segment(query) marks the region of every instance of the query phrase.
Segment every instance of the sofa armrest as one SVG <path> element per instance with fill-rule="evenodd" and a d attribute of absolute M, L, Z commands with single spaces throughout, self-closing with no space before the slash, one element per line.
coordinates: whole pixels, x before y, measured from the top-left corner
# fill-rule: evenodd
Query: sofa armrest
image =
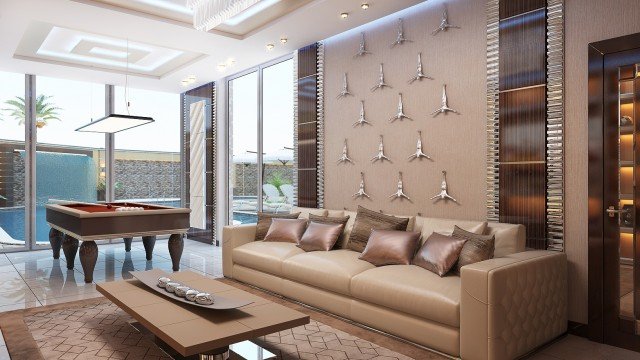
<path fill-rule="evenodd" d="M 233 260 L 232 255 L 233 249 L 244 244 L 254 241 L 256 232 L 256 224 L 247 224 L 243 225 L 226 226 L 223 228 L 222 241 L 223 274 L 225 277 L 232 278 Z"/>
<path fill-rule="evenodd" d="M 526 251 L 461 267 L 460 342 L 462 359 L 492 359 L 513 359 L 523 355 L 564 333 L 567 328 L 567 300 L 568 296 L 567 281 L 567 262 L 565 253 L 547 251 Z"/>

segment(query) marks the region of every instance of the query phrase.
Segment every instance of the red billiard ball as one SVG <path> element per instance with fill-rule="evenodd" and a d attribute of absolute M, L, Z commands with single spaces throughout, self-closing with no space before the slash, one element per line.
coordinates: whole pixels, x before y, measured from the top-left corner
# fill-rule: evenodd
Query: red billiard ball
<path fill-rule="evenodd" d="M 114 207 L 110 204 L 107 204 L 107 209 L 111 209 Z"/>

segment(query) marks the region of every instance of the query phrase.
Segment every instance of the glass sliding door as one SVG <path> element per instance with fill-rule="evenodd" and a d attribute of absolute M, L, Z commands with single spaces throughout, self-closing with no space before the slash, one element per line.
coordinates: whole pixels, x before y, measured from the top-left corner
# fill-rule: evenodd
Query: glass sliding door
<path fill-rule="evenodd" d="M 37 131 L 36 160 L 36 246 L 49 246 L 48 235 L 49 227 L 46 221 L 45 204 L 54 202 L 67 201 L 96 202 L 104 190 L 105 152 L 105 136 L 99 133 L 77 132 L 76 129 L 94 119 L 104 116 L 105 93 L 104 85 L 49 77 L 37 77 L 36 88 L 36 125 Z"/>
<path fill-rule="evenodd" d="M 124 91 L 124 87 L 115 87 L 115 107 L 116 113 L 153 117 L 155 121 L 149 124 L 123 131 L 115 134 L 115 178 L 114 189 L 115 199 L 119 201 L 131 201 L 181 207 L 181 165 L 180 140 L 181 136 L 180 121 L 180 95 L 178 94 L 138 89 L 127 89 L 130 107 L 127 111 Z"/>
<path fill-rule="evenodd" d="M 294 131 L 293 96 L 293 60 L 291 59 L 266 67 L 262 71 L 262 145 L 263 157 L 262 166 L 263 212 L 289 213 L 294 203 L 294 188 L 293 183 L 295 167 L 293 160 Z"/>
<path fill-rule="evenodd" d="M 228 81 L 229 107 L 229 118 L 231 150 L 229 166 L 229 173 L 230 201 L 232 212 L 230 223 L 237 224 L 255 223 L 257 219 L 256 213 L 259 209 L 260 195 L 258 191 L 258 79 L 258 72 L 254 71 Z"/>
<path fill-rule="evenodd" d="M 16 73 L 0 72 L 0 125 L 0 252 L 11 250 L 26 250 L 25 233 L 26 216 L 25 203 L 25 130 L 24 121 L 25 75 Z"/>
<path fill-rule="evenodd" d="M 293 92 L 293 60 L 289 58 L 270 62 L 228 80 L 228 112 L 230 148 L 229 175 L 231 224 L 253 223 L 257 222 L 256 212 L 289 213 L 295 201 L 294 178 L 296 167 L 293 157 L 294 135 Z"/>

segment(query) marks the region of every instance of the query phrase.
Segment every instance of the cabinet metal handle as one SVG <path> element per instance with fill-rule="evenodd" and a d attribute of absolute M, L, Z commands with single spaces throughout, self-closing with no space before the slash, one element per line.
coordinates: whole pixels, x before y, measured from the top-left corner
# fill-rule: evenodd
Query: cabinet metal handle
<path fill-rule="evenodd" d="M 616 214 L 621 214 L 630 212 L 629 211 L 629 209 L 615 209 L 615 207 L 613 206 L 609 206 L 606 210 L 607 214 L 608 212 L 609 217 L 615 217 Z"/>

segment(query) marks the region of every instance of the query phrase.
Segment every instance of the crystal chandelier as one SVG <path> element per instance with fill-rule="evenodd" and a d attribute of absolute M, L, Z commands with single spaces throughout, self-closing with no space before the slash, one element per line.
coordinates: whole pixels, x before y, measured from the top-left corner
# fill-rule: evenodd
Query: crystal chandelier
<path fill-rule="evenodd" d="M 237 15 L 262 0 L 187 0 L 187 7 L 193 10 L 193 22 L 194 28 L 204 31 L 208 31 L 229 19 Z"/>

